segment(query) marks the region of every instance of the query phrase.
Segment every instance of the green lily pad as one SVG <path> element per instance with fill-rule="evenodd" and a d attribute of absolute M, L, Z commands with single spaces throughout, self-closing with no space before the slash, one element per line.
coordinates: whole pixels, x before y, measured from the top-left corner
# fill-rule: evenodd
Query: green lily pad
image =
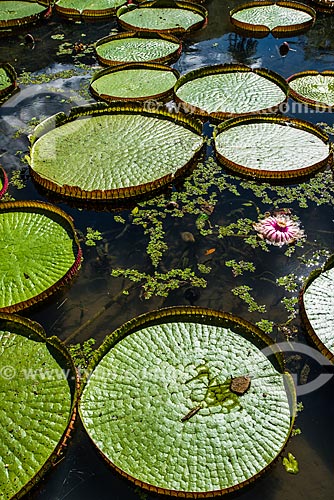
<path fill-rule="evenodd" d="M 165 33 L 172 33 L 180 35 L 203 27 L 207 20 L 208 13 L 205 8 L 197 4 L 179 1 L 167 0 L 161 2 L 157 1 L 145 2 L 138 5 L 132 4 L 124 6 L 117 10 L 116 16 L 120 25 L 127 30 L 154 31 Z"/>
<path fill-rule="evenodd" d="M 7 190 L 8 186 L 8 178 L 4 170 L 0 165 L 0 200 Z"/>
<path fill-rule="evenodd" d="M 55 5 L 56 12 L 65 17 L 74 18 L 80 16 L 93 18 L 92 17 L 100 18 L 103 17 L 108 17 L 114 14 L 117 8 L 126 3 L 126 0 L 58 0 Z"/>
<path fill-rule="evenodd" d="M 258 1 L 253 1 L 234 8 L 230 13 L 230 20 L 236 27 L 242 30 L 265 35 L 271 32 L 276 36 L 283 36 L 288 33 L 294 35 L 311 27 L 315 20 L 316 14 L 313 8 L 298 2 L 288 1 L 282 1 L 274 2 L 270 0 L 262 0 Z"/>
<path fill-rule="evenodd" d="M 230 65 L 219 65 L 204 67 L 190 72 L 184 75 L 179 79 L 174 88 L 176 99 L 184 104 L 189 111 L 205 116 L 221 119 L 227 116 L 267 111 L 276 111 L 278 107 L 286 98 L 288 87 L 286 81 L 276 73 L 259 68 L 254 70 L 246 66 L 235 64 Z"/>
<path fill-rule="evenodd" d="M 114 100 L 131 100 L 161 99 L 170 96 L 179 75 L 177 71 L 162 64 L 144 63 L 132 63 L 120 65 L 115 68 L 107 69 L 97 73 L 93 78 L 90 87 L 92 94 L 96 97 L 107 101 Z"/>
<path fill-rule="evenodd" d="M 296 73 L 287 79 L 290 90 L 290 96 L 294 99 L 307 105 L 313 108 L 321 108 L 322 111 L 332 111 L 334 104 L 334 71 L 325 71 L 321 73 L 314 71 L 306 71 L 304 72 Z"/>
<path fill-rule="evenodd" d="M 15 312 L 28 307 L 48 297 L 71 278 L 79 268 L 82 255 L 71 218 L 60 209 L 49 204 L 38 202 L 6 202 L 0 204 L 0 249 L 2 257 L 0 261 L 0 311 Z"/>
<path fill-rule="evenodd" d="M 46 13 L 47 9 L 46 5 L 42 5 L 35 1 L 25 0 L 1 0 L 0 21 L 0 30 L 15 27 L 20 27 L 27 24 L 34 22 L 40 18 Z"/>
<path fill-rule="evenodd" d="M 181 51 L 181 43 L 178 39 L 171 35 L 144 33 L 136 33 L 128 32 L 106 37 L 97 41 L 95 45 L 96 54 L 100 63 L 107 65 L 117 65 L 121 63 L 132 62 L 143 62 L 168 63 L 179 58 Z"/>
<path fill-rule="evenodd" d="M 2 500 L 22 497 L 41 477 L 52 464 L 60 459 L 60 455 L 67 440 L 75 418 L 76 388 L 76 372 L 71 358 L 59 340 L 55 337 L 47 338 L 42 328 L 36 323 L 21 317 L 0 313 L 0 389 L 1 393 L 0 410 L 1 433 L 0 438 L 0 488 Z"/>
<path fill-rule="evenodd" d="M 224 122 L 217 127 L 214 140 L 218 158 L 228 167 L 240 173 L 248 176 L 266 179 L 273 179 L 296 178 L 308 175 L 318 170 L 332 161 L 332 156 L 327 136 L 321 130 L 307 122 L 275 116 L 264 116 L 254 115 L 246 117 L 231 119 Z"/>
<path fill-rule="evenodd" d="M 316 270 L 311 273 L 306 282 L 301 293 L 300 302 L 300 309 L 302 318 L 308 333 L 320 351 L 334 363 L 334 265 L 334 257 L 332 256 L 327 262 L 323 269 Z"/>
<path fill-rule="evenodd" d="M 0 63 L 0 98 L 10 95 L 16 87 L 16 80 L 17 76 L 14 68 L 8 63 Z"/>
<path fill-rule="evenodd" d="M 55 191 L 61 195 L 79 199 L 89 199 L 100 200 L 125 198 L 141 195 L 160 188 L 186 172 L 191 163 L 199 154 L 205 141 L 201 135 L 201 124 L 196 120 L 164 111 L 148 112 L 141 106 L 114 103 L 108 106 L 101 104 L 74 109 L 69 116 L 54 117 L 52 123 L 58 126 L 49 131 L 50 118 L 36 128 L 31 140 L 31 172 L 34 179 L 44 187 Z M 68 165 L 69 154 L 71 155 L 71 169 Z"/>
<path fill-rule="evenodd" d="M 260 330 L 240 319 L 227 314 L 200 308 L 170 308 L 140 316 L 124 325 L 109 336 L 94 357 L 91 367 L 94 371 L 86 382 L 81 398 L 79 411 L 86 430 L 104 458 L 124 476 L 150 491 L 182 497 L 202 498 L 236 490 L 254 479 L 275 460 L 286 444 L 294 418 L 294 397 L 290 376 L 284 372 L 279 357 L 271 361 L 259 350 L 272 342 Z M 242 379 L 247 380 L 247 387 L 236 391 Z"/>

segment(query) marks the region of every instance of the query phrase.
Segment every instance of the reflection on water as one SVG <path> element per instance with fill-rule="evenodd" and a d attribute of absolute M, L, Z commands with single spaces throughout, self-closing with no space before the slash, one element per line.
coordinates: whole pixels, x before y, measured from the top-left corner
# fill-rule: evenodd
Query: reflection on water
<path fill-rule="evenodd" d="M 280 203 L 285 191 L 274 190 L 260 195 L 241 180 L 227 176 L 215 162 L 211 151 L 212 163 L 191 182 L 191 178 L 147 205 L 141 204 L 140 217 L 132 212 L 133 206 L 115 213 L 80 208 L 60 202 L 61 207 L 72 216 L 83 240 L 84 261 L 80 273 L 69 287 L 43 307 L 26 314 L 41 323 L 49 335 L 56 334 L 63 340 L 77 342 L 94 337 L 99 345 L 110 331 L 136 315 L 163 306 L 193 304 L 225 310 L 255 322 L 264 318 L 261 310 L 250 311 L 247 303 L 230 291 L 237 287 L 248 286 L 256 305 L 266 307 L 265 317 L 279 325 L 286 322 L 289 314 L 281 299 L 293 295 L 277 284 L 277 278 L 293 273 L 299 285 L 311 269 L 325 260 L 324 253 L 310 266 L 304 260 L 312 258 L 317 250 L 333 251 L 333 204 L 319 205 L 306 197 L 308 208 L 302 208 L 300 191 L 293 199 Z M 24 44 L 24 34 L 7 39 L 0 39 L 0 60 L 11 60 L 25 84 L 20 85 L 21 90 L 0 108 L 0 162 L 8 172 L 17 169 L 22 171 L 22 180 L 26 181 L 27 167 L 22 161 L 28 150 L 27 134 L 32 132 L 35 123 L 45 117 L 60 111 L 68 112 L 71 106 L 93 101 L 87 90 L 89 79 L 98 66 L 91 49 L 82 56 L 65 49 L 81 41 L 88 46 L 115 28 L 115 22 L 71 24 L 53 17 L 48 25 L 30 29 L 36 41 L 34 48 Z M 246 38 L 234 32 L 229 22 L 228 11 L 241 2 L 224 3 L 219 0 L 208 2 L 209 23 L 206 29 L 191 36 L 184 44 L 183 53 L 174 67 L 182 73 L 205 65 L 237 62 L 251 66 L 269 68 L 286 77 L 298 71 L 309 69 L 332 69 L 334 58 L 332 49 L 334 42 L 333 17 L 320 15 L 313 28 L 304 35 L 287 39 L 292 50 L 282 59 L 277 48 L 283 42 L 270 36 L 263 39 Z M 333 452 L 333 399 L 334 379 L 317 391 L 302 398 L 305 408 L 296 421 L 303 433 L 289 442 L 288 448 L 299 460 L 300 473 L 296 476 L 287 475 L 279 461 L 262 479 L 233 497 L 245 500 L 297 500 L 327 500 L 332 497 L 334 463 Z M 79 423 L 64 458 L 26 498 L 37 500 L 92 500 L 156 499 L 151 495 L 145 495 L 109 469 L 94 449 Z M 289 207 L 300 220 L 307 237 L 304 247 L 297 247 L 291 258 L 284 254 L 285 249 L 269 247 L 267 251 L 252 247 L 245 235 L 219 236 L 219 229 L 241 222 L 249 226 L 258 219 L 259 214 L 275 208 Z M 161 221 L 167 248 L 157 269 L 162 275 L 172 269 L 189 269 L 197 274 L 200 265 L 212 268 L 208 274 L 201 274 L 207 281 L 206 288 L 197 288 L 185 280 L 166 297 L 158 294 L 146 301 L 141 283 L 111 276 L 112 269 L 129 267 L 152 276 L 155 270 L 147 251 L 149 235 L 144 229 L 156 228 Z M 311 121 L 333 123 L 333 118 L 327 114 L 311 113 L 305 108 L 293 109 L 288 101 L 288 114 Z M 45 194 L 40 192 L 28 178 L 25 189 L 10 188 L 10 194 L 17 199 L 45 199 Z M 310 365 L 310 377 L 316 376 L 317 370 L 304 356 L 290 360 L 290 369 L 300 374 L 306 365 Z M 288 333 L 295 340 L 306 342 L 298 317 L 289 322 Z M 88 226 L 100 231 L 102 238 L 95 247 L 87 247 L 84 241 Z M 238 269 L 225 262 L 252 262 L 256 269 L 238 274 Z M 284 341 L 287 330 L 275 328 L 272 334 L 275 339 Z M 165 209 L 167 203 L 176 197 L 178 208 Z M 205 131 L 209 136 L 210 127 L 206 126 Z M 331 195 L 324 190 L 323 196 Z"/>

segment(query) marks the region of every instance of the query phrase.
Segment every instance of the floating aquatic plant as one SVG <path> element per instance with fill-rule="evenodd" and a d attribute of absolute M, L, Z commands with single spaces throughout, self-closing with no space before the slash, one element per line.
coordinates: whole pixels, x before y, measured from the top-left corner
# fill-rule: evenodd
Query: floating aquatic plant
<path fill-rule="evenodd" d="M 257 232 L 260 238 L 265 239 L 270 244 L 281 247 L 284 245 L 293 243 L 304 238 L 305 236 L 304 231 L 300 227 L 300 223 L 292 218 L 288 213 L 274 212 L 274 215 L 270 215 L 261 220 L 253 225 L 254 228 Z"/>
<path fill-rule="evenodd" d="M 232 23 L 240 32 L 259 37 L 267 36 L 271 31 L 275 37 L 281 37 L 288 33 L 294 35 L 304 31 L 312 26 L 315 21 L 316 13 L 314 9 L 298 2 L 286 1 L 282 1 L 274 2 L 270 0 L 262 0 L 249 2 L 237 7 L 230 11 L 230 19 Z"/>
<path fill-rule="evenodd" d="M 57 337 L 47 337 L 41 326 L 37 323 L 16 315 L 0 313 L 0 341 L 1 359 L 0 382 L 1 399 L 0 404 L 1 427 L 0 462 L 0 499 L 5 500 L 22 498 L 41 478 L 50 466 L 55 464 L 60 460 L 74 424 L 76 413 L 77 388 L 78 380 L 73 362 L 67 350 Z"/>
<path fill-rule="evenodd" d="M 266 357 L 260 348 L 271 351 L 271 339 L 254 326 L 237 317 L 217 311 L 192 307 L 163 308 L 136 318 L 125 324 L 111 334 L 92 358 L 84 381 L 80 404 L 80 415 L 87 432 L 106 461 L 125 477 L 151 492 L 172 495 L 181 498 L 208 498 L 237 490 L 254 480 L 270 466 L 285 446 L 294 424 L 295 408 L 295 394 L 291 376 L 285 371 L 280 353 L 275 353 L 275 359 Z"/>
<path fill-rule="evenodd" d="M 22 0 L 4 0 L 1 2 L 0 25 L 0 35 L 6 35 L 11 34 L 12 31 L 26 25 L 35 23 L 40 20 L 49 18 L 52 8 L 41 2 Z"/>

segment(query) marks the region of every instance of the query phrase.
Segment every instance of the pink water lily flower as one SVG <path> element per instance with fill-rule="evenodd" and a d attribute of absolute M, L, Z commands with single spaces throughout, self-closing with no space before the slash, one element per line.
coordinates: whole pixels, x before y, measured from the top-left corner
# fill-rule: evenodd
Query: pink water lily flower
<path fill-rule="evenodd" d="M 288 215 L 284 213 L 277 213 L 261 220 L 253 225 L 254 228 L 257 232 L 259 237 L 266 240 L 270 244 L 281 247 L 286 244 L 290 244 L 305 237 L 304 231 L 300 227 L 300 223 L 294 220 Z"/>

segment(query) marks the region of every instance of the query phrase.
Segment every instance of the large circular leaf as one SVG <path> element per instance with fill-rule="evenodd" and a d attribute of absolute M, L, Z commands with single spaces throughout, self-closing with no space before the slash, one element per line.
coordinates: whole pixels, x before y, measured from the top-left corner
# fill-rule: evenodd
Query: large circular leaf
<path fill-rule="evenodd" d="M 116 9 L 125 3 L 125 0 L 58 0 L 55 5 L 56 12 L 65 17 L 72 18 L 82 17 L 97 18 L 109 17 L 115 13 Z"/>
<path fill-rule="evenodd" d="M 181 497 L 202 498 L 237 489 L 249 482 L 266 469 L 286 444 L 293 421 L 294 396 L 289 375 L 284 374 L 278 359 L 270 361 L 259 349 L 268 347 L 270 340 L 255 327 L 230 315 L 199 308 L 170 308 L 140 316 L 121 327 L 104 342 L 93 362 L 94 371 L 85 385 L 80 404 L 81 418 L 91 438 L 107 461 L 123 475 L 149 490 Z"/>
<path fill-rule="evenodd" d="M 90 85 L 90 91 L 96 98 L 108 101 L 115 100 L 136 100 L 159 99 L 166 98 L 172 94 L 173 88 L 178 78 L 179 74 L 177 71 L 162 64 L 146 63 L 129 63 L 111 68 L 101 71 L 94 75 Z"/>
<path fill-rule="evenodd" d="M 0 267 L 0 311 L 13 312 L 26 308 L 48 297 L 73 276 L 80 266 L 82 253 L 75 232 L 71 218 L 60 209 L 47 203 L 35 202 L 8 202 L 0 204 L 0 250 L 1 254 Z"/>
<path fill-rule="evenodd" d="M 101 104 L 74 109 L 68 117 L 53 118 L 52 124 L 57 123 L 57 127 L 49 130 L 50 119 L 43 122 L 36 129 L 32 138 L 31 161 L 31 174 L 44 187 L 73 198 L 101 200 L 113 198 L 127 198 L 140 195 L 158 189 L 173 181 L 175 177 L 183 174 L 198 155 L 204 144 L 200 123 L 183 115 L 175 115 L 166 111 L 148 112 L 142 106 L 113 104 L 108 107 Z M 69 169 L 68 159 L 71 155 L 71 165 Z"/>
<path fill-rule="evenodd" d="M 117 65 L 121 63 L 132 62 L 153 62 L 168 63 L 179 58 L 181 51 L 181 42 L 173 36 L 155 33 L 137 33 L 127 32 L 117 35 L 109 36 L 99 40 L 95 43 L 95 48 L 98 59 L 101 64 L 110 65 Z"/>
<path fill-rule="evenodd" d="M 290 90 L 289 94 L 292 98 L 309 106 L 318 109 L 318 108 L 322 111 L 332 111 L 334 104 L 334 71 L 325 71 L 321 73 L 314 71 L 304 71 L 290 76 L 287 80 Z"/>
<path fill-rule="evenodd" d="M 47 12 L 47 7 L 38 3 L 38 2 L 27 0 L 1 0 L 0 21 L 0 35 L 2 30 L 8 30 L 9 28 L 18 27 L 34 22 L 43 16 Z"/>
<path fill-rule="evenodd" d="M 1 393 L 0 412 L 1 433 L 0 438 L 0 488 L 2 500 L 20 498 L 36 483 L 51 464 L 57 461 L 66 442 L 75 417 L 76 389 L 76 372 L 71 358 L 57 337 L 46 338 L 43 329 L 36 323 L 20 317 L 0 313 L 0 389 Z"/>
<path fill-rule="evenodd" d="M 323 268 L 312 272 L 306 281 L 300 296 L 300 309 L 302 318 L 308 333 L 316 345 L 324 355 L 334 362 L 334 266 L 334 257 L 332 256 Z"/>
<path fill-rule="evenodd" d="M 208 13 L 205 8 L 194 3 L 180 1 L 166 0 L 158 1 L 145 2 L 137 6 L 133 4 L 126 5 L 117 10 L 117 15 L 118 23 L 124 28 L 128 30 L 153 31 L 183 35 L 187 33 L 203 27 L 206 22 Z"/>
<path fill-rule="evenodd" d="M 11 94 L 16 87 L 16 73 L 13 67 L 8 63 L 0 63 L 0 99 Z"/>
<path fill-rule="evenodd" d="M 274 2 L 270 0 L 261 0 L 246 3 L 231 10 L 230 15 L 231 22 L 238 28 L 256 35 L 264 36 L 270 32 L 275 36 L 284 36 L 287 34 L 294 35 L 311 27 L 315 20 L 316 13 L 312 8 L 299 2 L 287 1 L 282 1 Z"/>
<path fill-rule="evenodd" d="M 0 200 L 7 190 L 8 186 L 8 178 L 4 170 L 0 165 Z"/>
<path fill-rule="evenodd" d="M 254 115 L 246 117 L 237 118 L 228 120 L 218 126 L 214 139 L 217 156 L 225 165 L 239 173 L 258 178 L 272 179 L 297 178 L 315 172 L 333 160 L 327 136 L 320 129 L 305 121 L 274 116 L 262 116 Z"/>
<path fill-rule="evenodd" d="M 174 92 L 177 100 L 183 103 L 187 110 L 201 115 L 221 119 L 231 115 L 253 113 L 266 110 L 271 111 L 276 111 L 278 106 L 286 99 L 288 88 L 285 80 L 276 73 L 263 69 L 252 69 L 246 66 L 235 64 L 229 65 L 219 65 L 206 67 L 194 70 L 182 76 L 175 85 Z"/>

